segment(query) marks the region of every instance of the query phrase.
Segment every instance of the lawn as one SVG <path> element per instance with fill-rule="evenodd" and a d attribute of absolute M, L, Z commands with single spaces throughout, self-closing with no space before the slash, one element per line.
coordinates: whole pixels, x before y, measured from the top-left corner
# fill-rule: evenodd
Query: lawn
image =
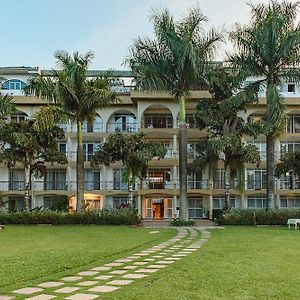
<path fill-rule="evenodd" d="M 209 299 L 299 299 L 300 291 L 300 274 L 299 270 L 300 260 L 300 231 L 290 230 L 283 228 L 228 227 L 230 228 L 212 230 L 212 238 L 198 251 L 165 269 L 111 294 L 106 294 L 104 299 L 169 299 L 176 300 Z"/>
<path fill-rule="evenodd" d="M 9 292 L 17 288 L 33 285 L 35 283 L 50 280 L 54 280 L 66 275 L 72 275 L 77 272 L 83 270 L 96 266 L 102 263 L 110 262 L 117 258 L 123 257 L 152 245 L 156 244 L 173 236 L 177 232 L 173 229 L 164 229 L 155 234 L 149 234 L 150 229 L 137 227 L 113 226 L 7 226 L 5 230 L 0 230 L 0 294 Z"/>

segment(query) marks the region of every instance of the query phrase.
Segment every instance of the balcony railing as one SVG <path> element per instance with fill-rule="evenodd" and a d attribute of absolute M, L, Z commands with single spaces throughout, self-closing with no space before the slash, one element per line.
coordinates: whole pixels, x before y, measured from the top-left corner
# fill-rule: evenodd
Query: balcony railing
<path fill-rule="evenodd" d="M 107 132 L 127 132 L 131 133 L 132 132 L 137 132 L 138 130 L 137 122 L 128 122 L 124 123 L 108 123 L 107 126 Z"/>
<path fill-rule="evenodd" d="M 188 180 L 187 183 L 187 188 L 190 189 L 208 189 L 208 180 L 197 181 L 196 179 L 196 181 L 190 180 Z"/>
<path fill-rule="evenodd" d="M 245 185 L 247 190 L 265 190 L 267 187 L 267 182 L 264 180 L 247 180 Z"/>

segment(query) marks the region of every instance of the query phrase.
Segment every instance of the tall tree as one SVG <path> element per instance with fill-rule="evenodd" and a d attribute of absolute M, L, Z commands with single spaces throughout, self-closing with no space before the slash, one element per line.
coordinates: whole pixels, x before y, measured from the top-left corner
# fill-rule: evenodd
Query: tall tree
<path fill-rule="evenodd" d="M 123 180 L 128 183 L 130 195 L 129 204 L 133 205 L 133 191 L 136 178 L 144 179 L 149 162 L 155 157 L 159 159 L 163 158 L 166 153 L 166 149 L 161 143 L 146 140 L 143 133 L 132 134 L 120 133 L 115 133 L 110 135 L 107 140 L 94 155 L 91 160 L 91 166 L 97 166 L 103 164 L 107 166 L 117 161 L 121 161 L 122 162 L 126 172 L 124 173 Z"/>
<path fill-rule="evenodd" d="M 56 162 L 62 164 L 68 163 L 64 153 L 58 151 L 58 141 L 64 138 L 64 133 L 62 129 L 56 126 L 42 130 L 37 130 L 35 124 L 37 120 L 27 120 L 17 123 L 12 121 L 10 122 L 0 122 L 0 162 L 5 163 L 9 168 L 15 166 L 16 163 L 23 165 L 25 174 L 25 193 L 24 197 L 25 203 L 25 210 L 29 209 L 31 185 L 31 178 L 33 173 L 36 177 L 40 177 L 44 175 L 46 171 L 45 162 Z"/>
<path fill-rule="evenodd" d="M 207 74 L 206 80 L 212 98 L 202 99 L 199 101 L 195 115 L 200 130 L 208 129 L 208 136 L 200 142 L 199 152 L 197 157 L 191 166 L 191 170 L 196 169 L 204 168 L 208 166 L 215 166 L 218 161 L 222 160 L 224 164 L 225 204 L 225 210 L 228 210 L 230 206 L 230 180 L 236 175 L 238 171 L 243 171 L 245 163 L 258 163 L 260 160 L 257 148 L 252 144 L 245 145 L 242 140 L 244 134 L 255 136 L 262 132 L 263 127 L 258 124 L 250 124 L 246 123 L 239 113 L 245 110 L 247 105 L 254 104 L 257 100 L 257 88 L 256 84 L 250 85 L 243 89 L 244 78 L 243 73 L 221 67 L 213 69 Z"/>
<path fill-rule="evenodd" d="M 6 94 L 4 95 L 0 93 L 0 119 L 2 120 L 10 114 L 15 111 L 15 104 L 12 102 L 13 98 L 12 96 Z"/>
<path fill-rule="evenodd" d="M 250 23 L 244 26 L 236 25 L 235 31 L 231 32 L 230 37 L 234 44 L 237 52 L 230 57 L 230 61 L 235 65 L 248 72 L 249 76 L 254 76 L 262 78 L 258 82 L 266 88 L 267 109 L 266 113 L 267 123 L 269 129 L 267 133 L 267 209 L 274 209 L 274 203 L 275 182 L 274 171 L 275 160 L 274 149 L 275 137 L 282 132 L 286 118 L 284 101 L 279 92 L 279 88 L 282 82 L 299 82 L 300 76 L 299 64 L 300 44 L 300 27 L 296 19 L 299 6 L 299 2 L 286 2 L 270 1 L 269 4 L 250 5 L 252 17 Z"/>
<path fill-rule="evenodd" d="M 46 128 L 55 124 L 69 121 L 77 123 L 77 202 L 76 209 L 79 210 L 84 207 L 84 165 L 83 140 L 83 135 L 82 130 L 84 121 L 92 122 L 96 114 L 96 110 L 116 101 L 116 94 L 110 90 L 109 84 L 110 82 L 109 78 L 95 78 L 91 79 L 87 77 L 87 69 L 94 55 L 91 51 L 84 55 L 80 55 L 77 51 L 72 56 L 64 51 L 57 51 L 54 55 L 57 60 L 57 65 L 59 69 L 54 71 L 51 77 L 39 76 L 30 79 L 25 89 L 25 94 L 33 94 L 39 97 L 45 98 L 51 101 L 52 105 L 42 108 L 37 116 L 39 127 Z"/>
<path fill-rule="evenodd" d="M 130 49 L 130 54 L 129 63 L 131 67 L 138 87 L 147 90 L 164 90 L 169 92 L 175 98 L 179 105 L 179 187 L 180 193 L 179 197 L 180 215 L 180 219 L 187 220 L 187 133 L 185 107 L 185 98 L 194 87 L 202 82 L 203 73 L 207 62 L 211 59 L 218 41 L 221 41 L 221 36 L 212 30 L 204 34 L 203 25 L 207 20 L 198 8 L 190 9 L 190 11 L 187 16 L 177 23 L 166 9 L 158 13 L 154 13 L 151 17 L 154 27 L 155 38 L 153 40 L 145 38 L 138 38 Z"/>

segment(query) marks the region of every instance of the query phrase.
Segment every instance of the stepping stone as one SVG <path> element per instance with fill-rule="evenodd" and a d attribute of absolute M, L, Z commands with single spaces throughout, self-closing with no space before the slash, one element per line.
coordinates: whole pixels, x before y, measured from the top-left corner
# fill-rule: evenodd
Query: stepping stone
<path fill-rule="evenodd" d="M 176 254 L 172 255 L 172 257 L 185 257 L 188 255 L 186 254 Z"/>
<path fill-rule="evenodd" d="M 78 275 L 83 276 L 92 276 L 97 274 L 100 272 L 94 271 L 82 271 L 84 272 L 79 272 Z"/>
<path fill-rule="evenodd" d="M 181 251 L 183 252 L 178 252 L 178 254 L 191 254 L 193 252 Z"/>
<path fill-rule="evenodd" d="M 147 268 L 154 269 L 159 269 L 167 267 L 166 265 L 150 265 L 148 266 L 147 267 Z"/>
<path fill-rule="evenodd" d="M 139 255 L 134 255 L 134 257 L 135 259 L 140 258 L 142 257 Z"/>
<path fill-rule="evenodd" d="M 82 281 L 84 282 L 80 282 L 75 285 L 84 286 L 90 286 L 98 284 L 98 282 L 96 281 Z"/>
<path fill-rule="evenodd" d="M 160 270 L 158 269 L 139 269 L 141 270 L 136 270 L 135 273 L 154 273 Z"/>
<path fill-rule="evenodd" d="M 141 274 L 129 274 L 122 276 L 125 278 L 134 279 L 138 279 L 143 278 L 148 276 L 149 275 Z"/>
<path fill-rule="evenodd" d="M 120 259 L 116 260 L 117 263 L 121 263 L 130 262 L 134 259 Z"/>
<path fill-rule="evenodd" d="M 152 253 L 156 251 L 153 250 L 145 250 L 140 253 Z"/>
<path fill-rule="evenodd" d="M 127 273 L 127 271 L 125 270 L 115 270 L 111 272 L 108 273 L 118 275 Z"/>
<path fill-rule="evenodd" d="M 106 271 L 112 269 L 112 267 L 108 267 L 100 266 L 101 267 L 96 267 L 91 270 L 95 271 Z"/>
<path fill-rule="evenodd" d="M 138 266 L 127 266 L 123 267 L 123 269 L 130 270 L 136 269 Z"/>
<path fill-rule="evenodd" d="M 42 291 L 44 289 L 40 288 L 29 287 L 27 288 L 23 288 L 13 291 L 13 293 L 20 294 L 28 295 Z"/>
<path fill-rule="evenodd" d="M 109 275 L 103 275 L 96 277 L 93 279 L 102 280 L 107 280 L 113 278 L 113 276 Z"/>
<path fill-rule="evenodd" d="M 107 284 L 114 285 L 127 285 L 135 281 L 131 280 L 112 280 L 114 281 L 107 282 Z"/>
<path fill-rule="evenodd" d="M 110 263 L 104 265 L 110 267 L 120 266 L 124 264 L 125 263 L 112 262 L 114 263 Z"/>
<path fill-rule="evenodd" d="M 46 283 L 42 283 L 38 285 L 39 287 L 46 288 L 56 287 L 66 284 L 62 282 L 44 282 Z"/>
<path fill-rule="evenodd" d="M 71 293 L 75 291 L 81 289 L 78 287 L 66 287 L 59 289 L 54 291 L 54 292 L 59 293 L 64 293 L 68 294 L 66 293 Z"/>
<path fill-rule="evenodd" d="M 144 265 L 148 263 L 149 262 L 135 262 L 134 265 Z"/>
<path fill-rule="evenodd" d="M 193 248 L 188 248 L 183 250 L 190 251 L 197 251 L 197 249 Z"/>
<path fill-rule="evenodd" d="M 155 259 L 149 258 L 143 260 L 147 261 L 155 261 Z"/>
<path fill-rule="evenodd" d="M 169 249 L 171 250 L 165 250 L 166 253 L 170 252 L 174 252 L 176 250 L 172 249 Z"/>
<path fill-rule="evenodd" d="M 174 261 L 170 261 L 172 260 L 167 261 L 166 260 L 162 261 L 158 261 L 155 263 L 160 264 L 170 264 L 176 262 Z"/>
<path fill-rule="evenodd" d="M 65 298 L 65 299 L 72 300 L 91 300 L 96 298 L 100 296 L 98 295 L 91 294 L 77 293 L 79 294 L 75 294 L 71 296 Z"/>
<path fill-rule="evenodd" d="M 62 278 L 63 281 L 70 282 L 76 281 L 81 279 L 84 277 L 78 276 L 70 276 Z"/>
<path fill-rule="evenodd" d="M 146 256 L 150 254 L 148 253 L 140 253 L 137 255 L 142 256 Z"/>
<path fill-rule="evenodd" d="M 156 258 L 160 258 L 165 257 L 161 255 L 157 255 L 152 257 Z"/>
<path fill-rule="evenodd" d="M 33 296 L 35 297 L 26 298 L 26 300 L 49 300 L 55 298 L 56 296 L 44 294 L 39 294 L 41 295 Z"/>
<path fill-rule="evenodd" d="M 128 256 L 127 259 L 136 259 L 138 257 L 134 256 Z"/>
<path fill-rule="evenodd" d="M 180 257 L 174 257 L 170 258 L 165 258 L 165 260 L 179 260 L 182 258 Z"/>
<path fill-rule="evenodd" d="M 14 299 L 14 297 L 6 295 L 0 295 L 0 300 L 10 300 Z"/>
<path fill-rule="evenodd" d="M 98 286 L 90 289 L 87 291 L 94 292 L 100 292 L 107 293 L 112 292 L 120 288 L 121 287 L 108 286 L 102 285 L 104 286 Z"/>

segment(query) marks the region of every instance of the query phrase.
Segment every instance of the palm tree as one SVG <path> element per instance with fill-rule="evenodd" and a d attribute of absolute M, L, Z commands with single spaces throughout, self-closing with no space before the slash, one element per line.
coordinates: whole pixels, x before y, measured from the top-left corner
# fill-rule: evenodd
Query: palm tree
<path fill-rule="evenodd" d="M 155 38 L 152 40 L 145 38 L 138 38 L 130 49 L 130 56 L 128 60 L 133 72 L 138 88 L 142 88 L 147 90 L 166 90 L 172 95 L 179 104 L 179 173 L 180 193 L 179 197 L 180 213 L 180 219 L 187 220 L 187 135 L 185 105 L 185 98 L 196 84 L 201 84 L 205 65 L 212 56 L 217 42 L 221 39 L 220 35 L 211 30 L 208 34 L 204 34 L 202 24 L 207 21 L 198 8 L 190 9 L 189 15 L 179 22 L 175 22 L 173 18 L 166 9 L 159 13 L 154 13 L 151 18 L 154 26 Z"/>
<path fill-rule="evenodd" d="M 15 105 L 12 101 L 13 97 L 9 95 L 6 94 L 4 95 L 0 93 L 0 118 L 1 120 L 8 115 L 15 111 Z"/>
<path fill-rule="evenodd" d="M 236 53 L 231 56 L 230 61 L 235 65 L 248 72 L 249 76 L 255 76 L 263 78 L 257 82 L 266 87 L 267 110 L 266 113 L 268 130 L 266 139 L 267 145 L 267 209 L 274 209 L 274 194 L 275 186 L 274 167 L 275 163 L 274 150 L 275 137 L 283 131 L 286 118 L 284 101 L 278 90 L 282 82 L 297 82 L 300 78 L 299 62 L 300 48 L 300 27 L 296 20 L 299 3 L 283 2 L 272 1 L 268 4 L 260 4 L 255 6 L 250 4 L 252 17 L 250 24 L 245 26 L 237 25 L 234 31 L 229 35 L 236 48 Z"/>
<path fill-rule="evenodd" d="M 44 127 L 50 127 L 54 124 L 68 121 L 77 123 L 77 128 L 77 210 L 83 209 L 84 199 L 84 164 L 83 141 L 82 127 L 85 120 L 92 122 L 95 116 L 97 110 L 116 100 L 116 94 L 109 89 L 109 79 L 103 78 L 87 79 L 87 69 L 91 61 L 94 56 L 92 52 L 89 52 L 85 55 L 80 55 L 77 51 L 72 56 L 64 51 L 57 51 L 54 55 L 57 60 L 57 65 L 59 69 L 54 71 L 52 77 L 37 76 L 29 80 L 28 84 L 25 88 L 25 93 L 34 95 L 45 98 L 51 101 L 52 105 L 42 108 L 36 116 L 39 126 Z"/>

